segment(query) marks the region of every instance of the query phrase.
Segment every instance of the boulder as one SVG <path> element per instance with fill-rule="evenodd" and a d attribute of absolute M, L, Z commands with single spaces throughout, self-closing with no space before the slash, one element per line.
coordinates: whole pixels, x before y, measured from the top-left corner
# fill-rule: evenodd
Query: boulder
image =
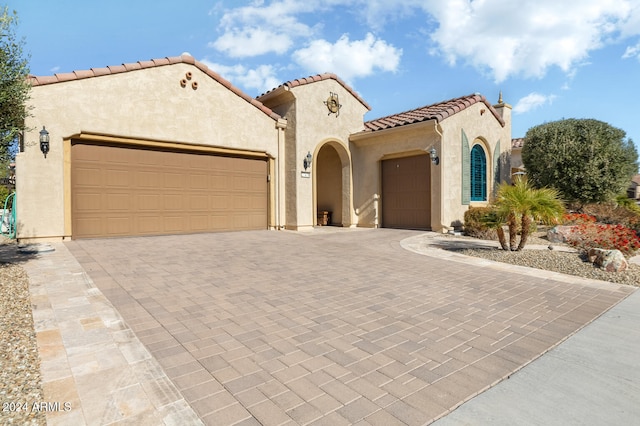
<path fill-rule="evenodd" d="M 547 238 L 549 242 L 554 243 L 566 243 L 568 238 L 573 232 L 575 226 L 558 225 L 547 231 Z"/>
<path fill-rule="evenodd" d="M 610 250 L 598 248 L 591 248 L 588 253 L 588 258 L 591 263 L 609 272 L 620 272 L 626 270 L 629 265 L 621 251 L 617 250 Z"/>

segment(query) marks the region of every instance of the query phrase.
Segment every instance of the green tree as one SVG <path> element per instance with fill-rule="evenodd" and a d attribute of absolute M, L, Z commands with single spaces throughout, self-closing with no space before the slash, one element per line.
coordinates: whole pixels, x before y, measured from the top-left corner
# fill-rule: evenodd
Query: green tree
<path fill-rule="evenodd" d="M 8 159 L 13 154 L 11 150 L 24 126 L 24 120 L 27 114 L 26 102 L 29 98 L 30 85 L 27 79 L 29 73 L 28 60 L 23 53 L 23 41 L 16 38 L 15 30 L 18 20 L 16 12 L 9 13 L 6 5 L 0 12 L 0 138 L 0 161 Z"/>
<path fill-rule="evenodd" d="M 504 232 L 497 233 L 502 248 L 514 251 L 519 251 L 523 249 L 531 232 L 531 226 L 535 221 L 550 222 L 558 221 L 564 212 L 564 204 L 560 199 L 558 190 L 550 188 L 534 188 L 526 178 L 516 178 L 513 185 L 504 183 L 499 186 L 495 200 L 493 204 L 491 222 L 495 225 L 499 224 L 500 232 L 505 221 L 508 227 L 509 237 L 509 245 L 506 244 Z M 518 228 L 520 232 L 520 243 L 516 245 Z"/>
<path fill-rule="evenodd" d="M 596 203 L 612 200 L 627 188 L 633 175 L 638 171 L 638 153 L 632 140 L 627 138 L 625 132 L 606 123 L 592 119 L 566 119 L 535 126 L 527 131 L 522 150 L 522 159 L 530 182 L 536 187 L 549 187 L 557 189 L 565 200 L 582 206 L 589 203 Z"/>

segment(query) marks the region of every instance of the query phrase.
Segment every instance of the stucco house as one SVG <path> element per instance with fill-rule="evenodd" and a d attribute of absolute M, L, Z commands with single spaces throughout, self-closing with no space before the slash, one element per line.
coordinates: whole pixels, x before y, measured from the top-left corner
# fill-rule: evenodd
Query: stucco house
<path fill-rule="evenodd" d="M 32 77 L 31 109 L 17 158 L 17 206 L 18 238 L 22 241 L 140 235 L 154 235 L 249 229 L 311 229 L 318 224 L 318 212 L 331 212 L 331 224 L 346 227 L 390 227 L 446 231 L 459 224 L 470 205 L 486 205 L 496 184 L 510 177 L 511 107 L 500 100 L 495 106 L 476 93 L 370 121 L 363 120 L 370 106 L 336 75 L 328 73 L 287 82 L 254 99 L 190 56 L 180 56 L 42 77 Z M 40 134 L 49 137 L 49 150 L 41 150 Z"/>
<path fill-rule="evenodd" d="M 640 175 L 635 175 L 632 179 L 628 189 L 627 188 L 627 193 L 628 197 L 634 200 L 638 203 L 640 203 Z"/>

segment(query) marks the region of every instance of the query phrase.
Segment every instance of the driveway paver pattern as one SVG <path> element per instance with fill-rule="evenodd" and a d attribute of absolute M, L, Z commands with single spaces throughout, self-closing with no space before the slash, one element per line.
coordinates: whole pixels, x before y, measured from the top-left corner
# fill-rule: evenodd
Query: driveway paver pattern
<path fill-rule="evenodd" d="M 294 233 L 265 231 L 73 241 L 65 244 L 100 290 L 107 297 L 206 425 L 364 424 L 383 425 L 403 424 L 414 425 L 430 423 L 497 383 L 551 349 L 624 298 L 632 290 L 618 285 L 562 282 L 528 273 L 514 272 L 417 254 L 403 249 L 399 241 L 419 234 L 415 231 L 380 229 L 337 232 Z"/>

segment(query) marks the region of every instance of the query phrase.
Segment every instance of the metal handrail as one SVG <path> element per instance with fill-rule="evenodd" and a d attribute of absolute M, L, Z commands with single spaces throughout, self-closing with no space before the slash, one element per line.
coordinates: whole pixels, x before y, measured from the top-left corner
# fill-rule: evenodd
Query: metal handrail
<path fill-rule="evenodd" d="M 2 234 L 7 237 L 13 239 L 16 237 L 16 193 L 12 192 L 6 199 L 4 205 L 4 210 L 2 215 L 2 219 L 0 223 L 0 230 Z M 10 205 L 10 209 L 6 209 Z"/>

